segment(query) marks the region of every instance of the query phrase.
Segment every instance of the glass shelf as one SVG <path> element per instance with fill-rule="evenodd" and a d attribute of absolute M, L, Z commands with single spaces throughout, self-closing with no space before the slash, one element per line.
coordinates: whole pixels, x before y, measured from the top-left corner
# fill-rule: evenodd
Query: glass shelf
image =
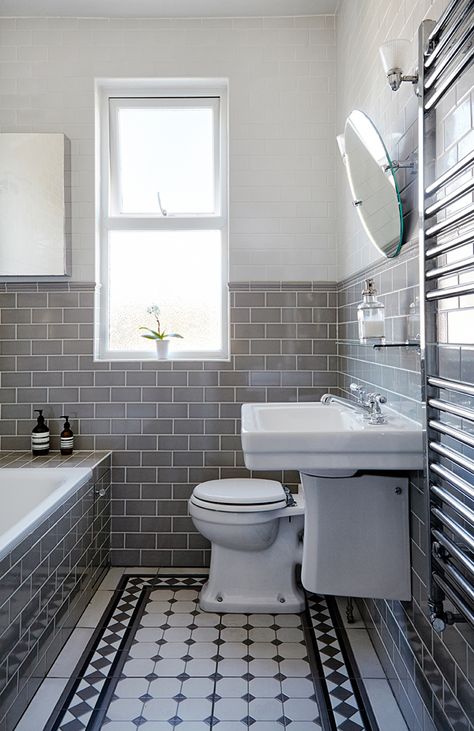
<path fill-rule="evenodd" d="M 369 347 L 378 350 L 393 348 L 401 348 L 412 349 L 420 352 L 420 341 L 396 341 L 374 342 L 369 342 L 365 343 L 355 339 L 337 339 L 336 342 L 339 345 L 358 345 L 362 347 Z"/>

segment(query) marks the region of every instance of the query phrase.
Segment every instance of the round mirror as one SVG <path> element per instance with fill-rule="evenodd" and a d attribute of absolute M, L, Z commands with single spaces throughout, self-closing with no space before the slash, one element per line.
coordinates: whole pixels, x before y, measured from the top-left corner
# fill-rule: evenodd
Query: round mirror
<path fill-rule="evenodd" d="M 396 179 L 394 166 L 378 130 L 366 114 L 355 109 L 346 120 L 344 135 L 345 163 L 354 204 L 367 234 L 372 242 L 382 254 L 388 257 L 395 257 L 400 253 L 403 235 L 403 225 L 402 206 Z"/>

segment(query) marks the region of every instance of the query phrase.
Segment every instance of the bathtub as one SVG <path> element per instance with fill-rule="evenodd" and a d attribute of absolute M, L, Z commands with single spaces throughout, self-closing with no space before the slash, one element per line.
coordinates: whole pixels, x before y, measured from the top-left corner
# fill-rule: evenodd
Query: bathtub
<path fill-rule="evenodd" d="M 63 502 L 89 480 L 92 476 L 92 470 L 84 468 L 36 468 L 0 468 L 0 560 L 25 538 Z"/>

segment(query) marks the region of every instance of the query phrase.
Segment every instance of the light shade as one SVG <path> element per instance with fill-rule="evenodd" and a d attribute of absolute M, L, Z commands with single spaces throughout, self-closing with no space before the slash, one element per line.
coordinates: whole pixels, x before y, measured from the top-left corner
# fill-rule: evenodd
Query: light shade
<path fill-rule="evenodd" d="M 394 69 L 400 69 L 401 71 L 406 73 L 407 67 L 409 63 L 409 59 L 411 44 L 408 39 L 395 39 L 388 41 L 379 47 L 379 52 L 381 60 L 385 73 L 387 74 Z"/>
<path fill-rule="evenodd" d="M 340 154 L 342 159 L 346 158 L 345 157 L 345 140 L 344 135 L 343 133 L 336 135 L 336 138 Z"/>

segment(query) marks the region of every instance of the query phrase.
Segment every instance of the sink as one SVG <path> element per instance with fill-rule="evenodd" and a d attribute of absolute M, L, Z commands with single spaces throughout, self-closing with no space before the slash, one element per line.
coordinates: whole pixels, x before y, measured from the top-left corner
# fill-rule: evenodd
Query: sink
<path fill-rule="evenodd" d="M 242 419 L 241 436 L 245 465 L 251 470 L 296 470 L 308 474 L 353 474 L 359 470 L 388 470 L 392 471 L 421 469 L 423 465 L 422 448 L 422 430 L 418 423 L 386 407 L 383 412 L 387 417 L 387 424 L 369 424 L 361 415 L 338 404 L 315 403 L 250 403 L 242 405 Z"/>
<path fill-rule="evenodd" d="M 313 593 L 406 600 L 411 598 L 408 477 L 401 473 L 423 467 L 421 426 L 416 422 L 386 407 L 382 410 L 387 419 L 385 424 L 370 424 L 361 414 L 333 401 L 328 403 L 249 403 L 242 406 L 241 438 L 246 468 L 254 470 L 299 470 L 304 494 L 305 516 L 301 578 L 304 587 Z"/>

